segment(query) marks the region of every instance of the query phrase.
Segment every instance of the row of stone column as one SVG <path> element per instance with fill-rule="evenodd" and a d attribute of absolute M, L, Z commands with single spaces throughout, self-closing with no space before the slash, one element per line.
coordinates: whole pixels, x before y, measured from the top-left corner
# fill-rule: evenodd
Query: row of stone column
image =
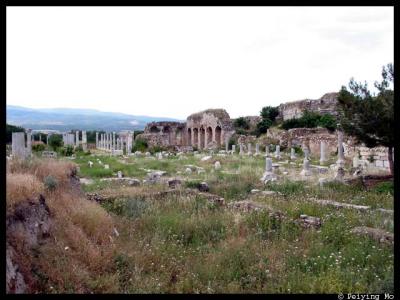
<path fill-rule="evenodd" d="M 127 135 L 121 135 L 120 137 L 116 138 L 116 134 L 115 132 L 109 133 L 104 133 L 100 134 L 96 131 L 96 148 L 102 150 L 106 151 L 110 151 L 112 152 L 116 150 L 122 151 L 125 149 L 127 153 L 131 153 L 132 149 L 133 137 L 133 133 L 129 131 Z"/>
<path fill-rule="evenodd" d="M 338 159 L 337 164 L 344 164 L 343 136 L 342 133 L 338 135 Z M 326 147 L 326 143 L 323 141 L 321 141 L 320 146 L 320 162 L 321 164 L 327 161 Z M 280 145 L 276 145 L 275 158 L 279 159 L 281 158 L 280 149 Z M 303 146 L 304 157 L 309 159 L 309 153 L 310 153 L 308 148 Z M 252 144 L 248 142 L 247 151 L 247 155 L 252 155 Z M 239 155 L 244 155 L 245 153 L 243 144 L 239 144 Z M 296 159 L 295 149 L 291 147 L 290 159 Z M 261 154 L 260 149 L 260 145 L 257 143 L 255 146 L 255 155 Z M 266 149 L 266 156 L 270 155 L 269 151 L 269 147 L 267 144 Z M 232 153 L 234 153 L 236 149 L 236 145 L 232 145 Z M 226 145 L 226 150 L 228 153 L 228 145 Z"/>

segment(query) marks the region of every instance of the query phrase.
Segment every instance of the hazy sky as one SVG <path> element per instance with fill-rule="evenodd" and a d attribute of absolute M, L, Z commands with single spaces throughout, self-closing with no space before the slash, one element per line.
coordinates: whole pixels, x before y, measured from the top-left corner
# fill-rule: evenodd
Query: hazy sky
<path fill-rule="evenodd" d="M 338 91 L 353 76 L 357 80 L 370 82 L 379 79 L 382 65 L 393 62 L 394 46 L 394 28 L 393 7 L 132 7 L 7 7 L 7 104 L 39 108 L 61 107 L 86 108 L 142 115 L 185 118 L 191 113 L 210 108 L 225 108 L 232 117 L 258 114 L 262 107 L 306 98 L 317 99 L 327 92 Z"/>

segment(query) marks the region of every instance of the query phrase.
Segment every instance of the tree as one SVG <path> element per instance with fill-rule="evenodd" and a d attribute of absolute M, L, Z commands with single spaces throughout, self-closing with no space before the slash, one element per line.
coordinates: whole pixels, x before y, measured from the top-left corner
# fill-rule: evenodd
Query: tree
<path fill-rule="evenodd" d="M 246 130 L 248 130 L 250 127 L 248 122 L 244 117 L 241 117 L 237 118 L 234 122 L 234 127 L 236 128 L 240 128 Z"/>
<path fill-rule="evenodd" d="M 375 86 L 378 91 L 377 95 L 371 93 L 368 88 L 367 83 L 361 83 L 357 82 L 352 78 L 349 83 L 350 92 L 343 85 L 338 97 L 340 123 L 343 129 L 347 134 L 355 137 L 358 141 L 363 143 L 368 147 L 384 146 L 388 148 L 388 158 L 391 175 L 393 173 L 393 150 L 395 138 L 394 137 L 394 91 L 389 87 L 394 81 L 393 64 L 389 64 L 383 67 L 382 72 L 382 82 L 375 82 Z"/>
<path fill-rule="evenodd" d="M 279 115 L 279 111 L 278 107 L 264 106 L 266 107 L 263 107 L 260 113 L 260 115 L 262 119 L 257 125 L 256 131 L 255 132 L 257 136 L 267 132 L 268 128 L 272 126 L 275 121 L 276 117 Z"/>
<path fill-rule="evenodd" d="M 268 119 L 273 123 L 278 115 L 279 115 L 279 111 L 278 107 L 265 106 L 267 107 L 263 107 L 260 113 L 260 117 L 261 116 L 263 120 Z"/>
<path fill-rule="evenodd" d="M 59 147 L 61 147 L 63 144 L 63 140 L 61 135 L 57 134 L 54 134 L 49 137 L 49 144 L 55 152 Z"/>

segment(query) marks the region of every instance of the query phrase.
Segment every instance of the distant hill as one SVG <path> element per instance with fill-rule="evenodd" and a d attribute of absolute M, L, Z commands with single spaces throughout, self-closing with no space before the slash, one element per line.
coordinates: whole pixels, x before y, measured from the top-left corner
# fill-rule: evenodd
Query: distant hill
<path fill-rule="evenodd" d="M 47 129 L 54 130 L 66 131 L 74 129 L 89 130 L 105 130 L 109 131 L 132 130 L 143 130 L 147 123 L 155 121 L 183 121 L 177 119 L 158 117 L 130 115 L 121 113 L 105 112 L 92 109 L 55 108 L 47 109 L 35 109 L 18 106 L 7 105 L 6 118 L 8 124 L 34 129 L 41 130 Z"/>

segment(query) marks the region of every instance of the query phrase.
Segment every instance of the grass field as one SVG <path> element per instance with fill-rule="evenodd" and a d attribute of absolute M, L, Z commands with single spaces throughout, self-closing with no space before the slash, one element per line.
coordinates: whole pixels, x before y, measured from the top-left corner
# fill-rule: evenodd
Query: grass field
<path fill-rule="evenodd" d="M 75 217 L 73 224 L 86 232 L 86 238 L 94 244 L 92 234 L 96 236 L 97 246 L 86 252 L 88 263 L 79 258 L 79 247 L 63 254 L 61 263 L 55 244 L 45 245 L 40 251 L 47 251 L 46 258 L 59 261 L 43 278 L 39 292 L 70 292 L 89 291 L 101 293 L 338 293 L 371 293 L 394 292 L 393 245 L 380 243 L 367 237 L 354 235 L 349 231 L 356 226 L 366 226 L 382 229 L 393 233 L 393 215 L 376 210 L 376 208 L 393 209 L 393 185 L 385 183 L 370 190 L 338 183 L 327 184 L 323 187 L 318 186 L 318 177 L 332 177 L 332 172 L 304 178 L 299 177 L 302 159 L 296 161 L 299 165 L 282 164 L 277 173 L 281 175 L 278 181 L 265 185 L 260 181 L 265 165 L 265 157 L 230 156 L 220 157 L 215 155 L 207 161 L 201 161 L 201 157 L 189 153 L 185 158 L 169 157 L 161 160 L 145 157 L 116 158 L 103 155 L 89 156 L 79 154 L 73 162 L 80 166 L 79 176 L 93 179 L 93 183 L 81 186 L 85 191 L 100 193 L 106 200 L 100 204 L 92 203 L 88 207 L 82 204 L 81 209 L 95 210 L 95 214 L 82 211 L 83 216 Z M 122 171 L 125 176 L 144 180 L 148 170 L 160 170 L 168 172 L 163 177 L 180 177 L 184 184 L 174 193 L 167 193 L 161 198 L 154 195 L 169 189 L 165 183 L 143 184 L 137 187 L 125 186 L 116 183 L 100 181 L 101 178 L 116 177 L 116 172 Z M 266 211 L 241 212 L 209 202 L 203 194 L 185 192 L 201 181 L 207 181 L 211 193 L 224 198 L 226 204 L 247 199 L 284 213 L 285 219 L 276 219 Z M 313 198 L 334 200 L 340 202 L 370 206 L 371 210 L 361 211 L 354 209 L 323 206 L 312 201 Z M 322 226 L 317 229 L 300 227 L 295 221 L 302 214 L 321 218 Z M 185 172 L 188 164 L 203 168 L 205 173 Z M 254 189 L 280 192 L 272 195 L 250 192 Z M 60 228 L 56 233 L 59 244 L 67 236 Z M 76 269 L 67 268 L 61 281 L 60 274 L 70 262 Z M 213 162 L 221 161 L 221 170 L 214 170 Z M 114 226 L 119 235 L 109 234 Z M 103 164 L 109 164 L 111 169 L 105 170 Z M 89 160 L 95 163 L 91 169 L 88 165 Z M 91 263 L 90 252 L 96 258 Z M 97 223 L 104 233 L 96 229 Z"/>

